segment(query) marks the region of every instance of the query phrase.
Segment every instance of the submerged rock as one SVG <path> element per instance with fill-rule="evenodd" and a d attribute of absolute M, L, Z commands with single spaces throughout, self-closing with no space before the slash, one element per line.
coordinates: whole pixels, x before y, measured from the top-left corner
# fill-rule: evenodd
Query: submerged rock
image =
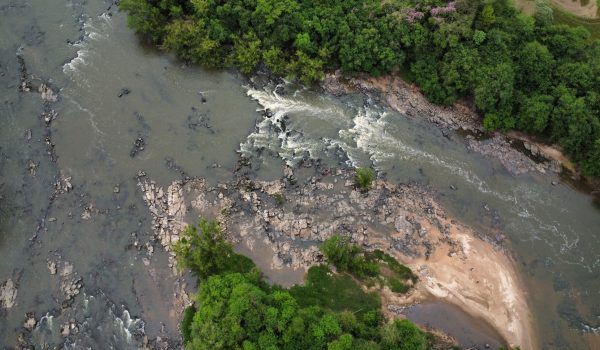
<path fill-rule="evenodd" d="M 120 98 L 122 98 L 122 97 L 127 95 L 131 93 L 131 90 L 127 88 L 122 88 L 117 96 Z"/>

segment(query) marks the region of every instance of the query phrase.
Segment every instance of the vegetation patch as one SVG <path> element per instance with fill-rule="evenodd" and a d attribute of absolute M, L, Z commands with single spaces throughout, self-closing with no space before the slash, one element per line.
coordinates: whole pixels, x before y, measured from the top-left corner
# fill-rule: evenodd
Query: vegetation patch
<path fill-rule="evenodd" d="M 263 349 L 316 349 L 339 350 L 361 349 L 366 350 L 424 350 L 432 348 L 441 349 L 452 349 L 449 345 L 442 346 L 435 337 L 421 330 L 408 320 L 385 321 L 380 309 L 382 304 L 377 294 L 364 292 L 353 277 L 346 273 L 335 274 L 326 266 L 316 266 L 309 269 L 306 284 L 288 289 L 267 284 L 254 264 L 232 251 L 232 246 L 225 241 L 217 223 L 201 220 L 199 226 L 187 228 L 182 235 L 182 240 L 175 245 L 179 266 L 189 268 L 199 277 L 200 290 L 195 299 L 195 305 L 185 310 L 181 326 L 186 349 L 242 349 L 246 350 Z"/>
<path fill-rule="evenodd" d="M 370 168 L 356 168 L 356 174 L 354 180 L 356 186 L 363 191 L 367 191 L 371 186 L 376 177 L 375 172 Z"/>
<path fill-rule="evenodd" d="M 356 278 L 368 286 L 373 286 L 377 284 L 380 286 L 388 286 L 393 292 L 400 293 L 406 293 L 417 281 L 417 276 L 407 267 L 399 263 L 396 259 L 380 250 L 376 250 L 372 252 L 366 252 L 355 244 L 351 244 L 349 238 L 341 235 L 334 235 L 322 244 L 321 250 L 330 263 L 336 267 L 338 271 L 350 273 Z"/>

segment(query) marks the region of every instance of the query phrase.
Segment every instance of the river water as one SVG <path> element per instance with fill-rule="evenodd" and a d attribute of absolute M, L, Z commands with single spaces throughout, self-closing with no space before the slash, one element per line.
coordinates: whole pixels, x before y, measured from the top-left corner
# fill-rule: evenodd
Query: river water
<path fill-rule="evenodd" d="M 172 311 L 173 276 L 165 254 L 159 247 L 152 253 L 140 247 L 153 242 L 151 220 L 135 182 L 140 170 L 163 186 L 184 176 L 201 176 L 213 183 L 229 180 L 240 153 L 250 158 L 257 177 L 268 179 L 281 177 L 283 163 L 294 165 L 308 156 L 338 166 L 373 166 L 390 181 L 423 183 L 440 194 L 441 201 L 454 216 L 495 240 L 505 235 L 527 286 L 541 344 L 545 349 L 599 349 L 600 341 L 600 209 L 592 197 L 576 191 L 554 175 L 530 174 L 512 176 L 496 161 L 468 151 L 462 135 L 443 132 L 425 122 L 404 117 L 388 109 L 374 97 L 352 96 L 340 98 L 290 84 L 275 85 L 256 82 L 227 71 L 209 71 L 183 65 L 172 57 L 142 44 L 126 26 L 126 19 L 109 1 L 86 1 L 0 0 L 0 283 L 10 278 L 19 289 L 14 307 L 0 311 L 0 347 L 17 346 L 19 334 L 38 347 L 64 345 L 68 348 L 140 348 L 144 341 L 140 334 L 177 339 L 177 321 Z M 18 91 L 22 67 L 60 93 L 57 102 L 44 101 L 39 93 Z M 70 306 L 63 305 L 62 282 L 80 277 L 83 285 Z M 22 329 L 28 312 L 33 312 L 38 323 L 31 332 Z M 55 192 L 55 182 L 69 177 L 73 190 Z M 48 126 L 40 116 L 54 110 L 57 116 Z M 61 333 L 64 324 L 78 324 L 65 338 Z M 268 119 L 258 110 L 268 107 L 275 115 Z M 49 262 L 58 263 L 58 274 L 50 274 Z M 135 147 L 136 139 L 143 139 L 143 149 Z M 72 273 L 63 268 L 72 264 Z"/>

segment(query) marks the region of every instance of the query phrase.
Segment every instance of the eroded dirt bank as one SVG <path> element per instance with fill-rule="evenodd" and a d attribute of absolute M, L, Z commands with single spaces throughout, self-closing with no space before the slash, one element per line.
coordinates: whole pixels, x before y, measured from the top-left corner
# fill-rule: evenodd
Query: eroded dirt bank
<path fill-rule="evenodd" d="M 513 263 L 501 246 L 502 237 L 492 242 L 484 240 L 488 233 L 475 232 L 447 215 L 435 200 L 436 194 L 419 185 L 409 184 L 395 185 L 380 178 L 367 194 L 354 189 L 352 181 L 353 171 L 323 167 L 318 164 L 306 164 L 299 171 L 313 173 L 300 183 L 290 167 L 284 169 L 285 177 L 276 181 L 256 181 L 244 176 L 245 161 L 241 160 L 236 181 L 211 187 L 204 179 L 187 179 L 175 182 L 163 189 L 143 173 L 139 178 L 139 184 L 154 221 L 154 229 L 166 250 L 178 239 L 182 228 L 200 215 L 218 219 L 233 242 L 245 242 L 252 249 L 253 243 L 267 244 L 273 248 L 273 254 L 266 257 L 263 251 L 258 259 L 267 259 L 273 269 L 306 268 L 323 260 L 318 245 L 333 234 L 341 233 L 369 249 L 381 248 L 411 267 L 420 276 L 416 287 L 406 296 L 397 296 L 388 291 L 384 293 L 384 312 L 391 314 L 400 306 L 433 299 L 457 305 L 469 314 L 490 324 L 511 344 L 519 345 L 524 349 L 535 349 L 530 315 L 526 296 Z"/>

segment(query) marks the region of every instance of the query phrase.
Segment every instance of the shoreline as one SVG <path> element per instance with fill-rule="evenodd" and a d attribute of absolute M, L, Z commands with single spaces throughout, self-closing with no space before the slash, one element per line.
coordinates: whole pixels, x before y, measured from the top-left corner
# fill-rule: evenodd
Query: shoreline
<path fill-rule="evenodd" d="M 532 331 L 532 321 L 525 292 L 514 264 L 500 245 L 484 239 L 486 234 L 473 231 L 450 217 L 435 200 L 435 194 L 416 184 L 395 185 L 379 179 L 367 194 L 355 190 L 352 181 L 353 171 L 349 169 L 329 168 L 311 162 L 303 167 L 313 171 L 313 175 L 300 182 L 291 168 L 284 167 L 284 178 L 274 181 L 261 181 L 249 179 L 244 165 L 238 166 L 237 180 L 212 186 L 203 179 L 178 180 L 164 189 L 145 176 L 139 179 L 139 184 L 154 220 L 155 232 L 165 248 L 179 238 L 179 232 L 192 215 L 217 219 L 231 242 L 235 244 L 245 242 L 249 248 L 250 256 L 258 265 L 270 266 L 272 271 L 306 270 L 324 259 L 318 248 L 320 243 L 336 233 L 344 234 L 367 249 L 382 249 L 410 267 L 420 277 L 416 287 L 404 296 L 382 292 L 382 307 L 384 311 L 433 299 L 454 305 L 476 319 L 484 320 L 501 335 L 506 343 L 532 350 L 537 343 Z M 285 202 L 277 201 L 278 195 L 282 195 Z"/>
<path fill-rule="evenodd" d="M 419 88 L 396 75 L 387 75 L 379 77 L 373 77 L 362 74 L 355 77 L 345 77 L 341 72 L 337 71 L 326 75 L 320 87 L 327 92 L 337 96 L 354 92 L 373 93 L 377 94 L 394 110 L 410 118 L 422 118 L 438 126 L 467 134 L 467 145 L 469 149 L 490 158 L 498 159 L 506 170 L 514 175 L 518 175 L 529 172 L 548 173 L 554 173 L 567 176 L 572 187 L 584 193 L 596 196 L 600 195 L 600 180 L 582 175 L 576 165 L 565 155 L 557 145 L 540 142 L 533 137 L 514 130 L 506 133 L 496 132 L 489 133 L 484 130 L 480 116 L 469 106 L 463 101 L 458 101 L 451 106 L 442 106 L 431 103 L 422 93 Z M 490 137 L 482 138 L 485 134 Z"/>

